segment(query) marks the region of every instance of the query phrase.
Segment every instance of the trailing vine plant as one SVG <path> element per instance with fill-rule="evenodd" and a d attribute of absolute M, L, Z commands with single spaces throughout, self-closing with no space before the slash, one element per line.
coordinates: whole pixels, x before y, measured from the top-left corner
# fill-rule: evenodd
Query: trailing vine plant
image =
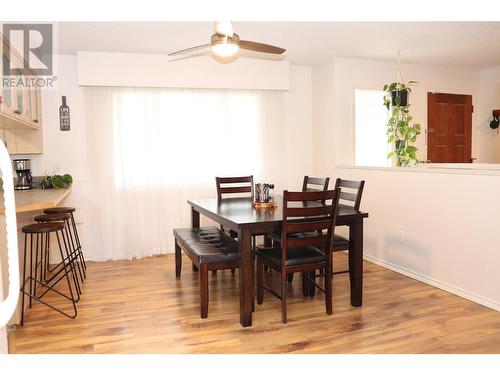
<path fill-rule="evenodd" d="M 390 112 L 390 116 L 387 125 L 387 137 L 388 142 L 393 144 L 393 150 L 388 153 L 387 158 L 396 157 L 396 164 L 398 167 L 403 166 L 413 166 L 418 163 L 417 154 L 417 148 L 411 144 L 416 142 L 417 137 L 420 133 L 420 124 L 416 123 L 412 124 L 413 117 L 410 115 L 409 110 L 410 105 L 408 99 L 408 95 L 411 91 L 411 87 L 418 82 L 410 81 L 406 85 L 401 73 L 399 61 L 399 51 L 398 53 L 398 72 L 402 82 L 395 82 L 385 85 L 383 89 L 386 94 L 384 97 L 384 104 Z"/>

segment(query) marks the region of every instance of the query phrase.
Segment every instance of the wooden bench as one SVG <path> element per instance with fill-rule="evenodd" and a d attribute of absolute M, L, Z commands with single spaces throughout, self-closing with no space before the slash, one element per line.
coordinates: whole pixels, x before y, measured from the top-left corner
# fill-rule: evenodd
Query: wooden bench
<path fill-rule="evenodd" d="M 217 227 L 204 227 L 200 228 L 190 228 L 174 229 L 173 232 L 175 239 L 175 260 L 176 278 L 180 278 L 182 265 L 181 248 L 199 270 L 200 288 L 200 304 L 201 318 L 206 318 L 208 315 L 208 302 L 209 298 L 208 279 L 208 272 L 212 270 L 219 270 L 239 268 L 240 262 L 240 258 L 238 246 L 238 242 L 225 233 Z"/>

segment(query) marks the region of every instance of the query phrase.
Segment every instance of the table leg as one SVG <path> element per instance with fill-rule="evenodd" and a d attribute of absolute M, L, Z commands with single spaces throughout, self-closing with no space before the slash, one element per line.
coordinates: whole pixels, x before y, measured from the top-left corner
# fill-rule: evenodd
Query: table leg
<path fill-rule="evenodd" d="M 356 218 L 349 226 L 349 240 L 350 244 L 349 253 L 349 272 L 351 296 L 351 305 L 357 307 L 362 305 L 363 274 L 363 218 Z"/>
<path fill-rule="evenodd" d="M 252 237 L 249 231 L 243 228 L 239 236 L 238 244 L 239 243 L 241 258 L 239 274 L 240 311 L 240 324 L 244 327 L 252 326 L 253 295 L 253 272 L 254 274 L 253 255 L 251 250 L 252 244 Z"/>
<path fill-rule="evenodd" d="M 192 227 L 195 228 L 199 228 L 200 226 L 200 213 L 193 208 L 195 207 L 191 207 L 191 215 Z M 194 272 L 198 272 L 198 268 L 193 262 L 192 267 L 192 271 Z"/>

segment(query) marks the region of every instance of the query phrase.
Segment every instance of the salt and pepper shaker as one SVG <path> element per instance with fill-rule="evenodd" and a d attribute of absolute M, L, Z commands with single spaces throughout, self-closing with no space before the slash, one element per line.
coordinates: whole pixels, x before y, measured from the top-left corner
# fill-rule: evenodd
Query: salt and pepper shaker
<path fill-rule="evenodd" d="M 273 203 L 274 201 L 274 184 L 261 183 L 257 183 L 256 185 L 255 183 L 255 198 L 256 202 L 261 203 Z"/>

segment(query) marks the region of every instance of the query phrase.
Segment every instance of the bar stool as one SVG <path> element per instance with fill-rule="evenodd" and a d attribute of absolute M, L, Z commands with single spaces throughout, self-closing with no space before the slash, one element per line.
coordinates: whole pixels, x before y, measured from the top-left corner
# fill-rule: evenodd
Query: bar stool
<path fill-rule="evenodd" d="M 76 301 L 70 279 L 71 268 L 67 261 L 68 257 L 64 255 L 64 250 L 68 255 L 70 250 L 66 246 L 66 242 L 64 230 L 66 225 L 62 222 L 47 222 L 32 224 L 23 227 L 21 231 L 25 234 L 24 243 L 23 282 L 21 287 L 22 297 L 21 320 L 21 327 L 24 322 L 24 314 L 25 296 L 29 296 L 29 307 L 32 308 L 32 300 L 34 299 L 68 317 L 73 319 L 77 316 Z M 42 273 L 44 265 L 43 254 L 44 244 L 46 248 L 51 233 L 55 233 L 62 262 L 61 270 L 46 281 L 42 279 Z M 42 300 L 43 296 L 50 290 L 71 301 L 74 313 L 70 314 Z M 66 279 L 69 292 L 69 296 L 53 288 L 63 279 Z M 37 295 L 37 284 L 47 289 L 38 295 Z M 29 237 L 29 268 L 27 271 L 28 238 Z M 29 292 L 25 290 L 28 283 L 29 285 Z M 64 273 L 61 277 L 57 277 L 60 273 Z M 30 276 L 26 276 L 28 270 Z"/>
<path fill-rule="evenodd" d="M 34 221 L 39 223 L 46 222 L 65 222 L 65 230 L 66 236 L 64 240 L 68 242 L 64 244 L 68 250 L 69 248 L 69 254 L 67 254 L 67 261 L 71 268 L 74 278 L 75 286 L 78 296 L 81 294 L 80 280 L 81 282 L 82 284 L 86 276 L 80 252 L 73 237 L 70 223 L 70 214 L 45 214 L 34 217 Z M 63 262 L 62 261 L 52 269 L 50 267 L 50 244 L 47 240 L 44 255 L 45 262 L 44 273 L 44 280 L 47 280 L 46 272 L 54 272 L 56 271 L 60 272 Z M 76 268 L 79 272 L 76 276 Z M 78 274 L 81 278 L 78 281 Z"/>
<path fill-rule="evenodd" d="M 74 236 L 81 260 L 83 264 L 84 269 L 87 269 L 86 264 L 81 245 L 73 212 L 77 210 L 73 207 L 61 207 L 57 206 L 59 207 L 54 207 L 46 209 L 43 212 L 46 214 L 69 214 L 71 218 L 71 225 L 70 227 Z"/>

